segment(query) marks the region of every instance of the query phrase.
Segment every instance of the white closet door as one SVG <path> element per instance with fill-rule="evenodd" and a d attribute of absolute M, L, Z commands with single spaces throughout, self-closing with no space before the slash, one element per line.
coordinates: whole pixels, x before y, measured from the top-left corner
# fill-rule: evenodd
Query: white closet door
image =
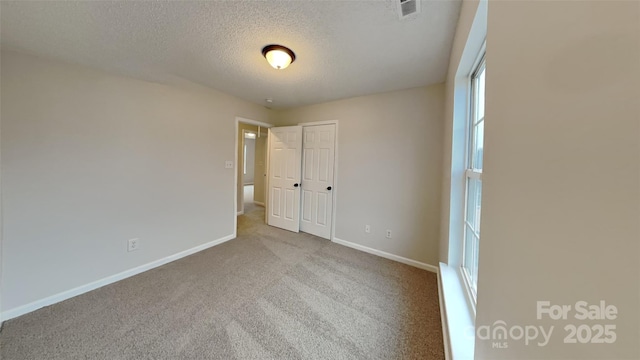
<path fill-rule="evenodd" d="M 288 127 L 277 127 L 269 129 L 269 186 L 268 193 L 269 199 L 267 219 L 269 225 L 295 232 L 299 232 L 300 224 L 300 185 L 302 138 L 302 126 L 290 126 Z"/>
<path fill-rule="evenodd" d="M 300 230 L 323 238 L 330 239 L 332 222 L 333 200 L 332 189 L 333 191 L 335 140 L 335 125 L 304 126 L 303 131 L 302 183 L 302 202 L 301 207 Z"/>

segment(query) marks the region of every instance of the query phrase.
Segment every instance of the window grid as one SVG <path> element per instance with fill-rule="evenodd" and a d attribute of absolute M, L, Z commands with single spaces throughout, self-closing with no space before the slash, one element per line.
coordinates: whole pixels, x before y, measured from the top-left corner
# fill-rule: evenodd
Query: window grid
<path fill-rule="evenodd" d="M 480 231 L 483 155 L 484 145 L 484 105 L 485 75 L 485 63 L 483 54 L 471 77 L 471 102 L 468 137 L 467 169 L 465 173 L 466 185 L 463 240 L 463 262 L 462 269 L 466 282 L 474 301 L 477 295 L 478 263 Z"/>

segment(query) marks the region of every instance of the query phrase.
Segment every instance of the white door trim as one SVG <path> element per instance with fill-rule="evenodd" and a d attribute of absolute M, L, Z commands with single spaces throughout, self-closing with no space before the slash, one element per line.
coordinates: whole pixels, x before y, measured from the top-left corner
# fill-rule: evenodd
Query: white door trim
<path fill-rule="evenodd" d="M 326 125 L 334 124 L 336 125 L 338 124 L 338 120 L 328 120 L 326 121 L 320 121 L 312 122 L 298 123 L 299 126 L 307 126 Z"/>
<path fill-rule="evenodd" d="M 249 119 L 240 117 L 236 117 L 236 123 L 240 123 L 239 122 L 248 124 L 253 125 L 269 128 L 274 126 L 275 125 L 259 121 Z"/>
<path fill-rule="evenodd" d="M 234 173 L 234 193 L 233 216 L 234 221 L 233 236 L 234 238 L 237 237 L 237 216 L 241 214 L 237 211 L 238 205 L 238 163 L 239 159 L 238 148 L 239 126 L 240 123 L 243 123 L 269 128 L 273 127 L 275 125 L 246 118 L 235 116 L 235 131 L 234 148 L 235 160 L 233 169 Z"/>
<path fill-rule="evenodd" d="M 337 201 L 337 195 L 339 191 L 338 181 L 338 177 L 339 147 L 339 120 L 329 120 L 325 121 L 320 121 L 301 123 L 297 124 L 304 127 L 307 126 L 328 125 L 333 124 L 335 125 L 335 140 L 334 163 L 334 174 L 332 195 L 333 197 L 332 214 L 332 218 L 331 241 L 335 243 L 335 232 L 337 221 L 336 217 Z"/>

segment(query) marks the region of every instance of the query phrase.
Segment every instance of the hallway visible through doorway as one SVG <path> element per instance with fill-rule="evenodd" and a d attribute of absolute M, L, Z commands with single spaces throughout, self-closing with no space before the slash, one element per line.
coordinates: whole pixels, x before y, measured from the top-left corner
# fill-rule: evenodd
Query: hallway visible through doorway
<path fill-rule="evenodd" d="M 244 201 L 244 212 L 245 214 L 252 211 L 257 205 L 255 205 L 254 200 L 254 185 L 245 185 L 244 188 L 243 203 Z"/>
<path fill-rule="evenodd" d="M 244 205 L 248 203 L 250 207 L 255 208 L 255 206 L 264 206 L 266 202 L 266 166 L 268 129 L 271 125 L 269 124 L 241 118 L 236 118 L 237 123 L 236 132 L 237 137 L 236 170 L 236 214 L 240 215 L 245 213 Z M 245 199 L 245 186 L 251 185 L 252 195 L 251 199 Z"/>

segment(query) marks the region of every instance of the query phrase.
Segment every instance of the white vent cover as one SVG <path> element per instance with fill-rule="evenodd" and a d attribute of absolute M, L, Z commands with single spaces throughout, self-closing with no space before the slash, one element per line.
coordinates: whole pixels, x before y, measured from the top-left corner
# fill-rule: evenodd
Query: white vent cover
<path fill-rule="evenodd" d="M 397 0 L 397 7 L 400 19 L 405 19 L 411 15 L 418 14 L 420 11 L 420 0 Z"/>

